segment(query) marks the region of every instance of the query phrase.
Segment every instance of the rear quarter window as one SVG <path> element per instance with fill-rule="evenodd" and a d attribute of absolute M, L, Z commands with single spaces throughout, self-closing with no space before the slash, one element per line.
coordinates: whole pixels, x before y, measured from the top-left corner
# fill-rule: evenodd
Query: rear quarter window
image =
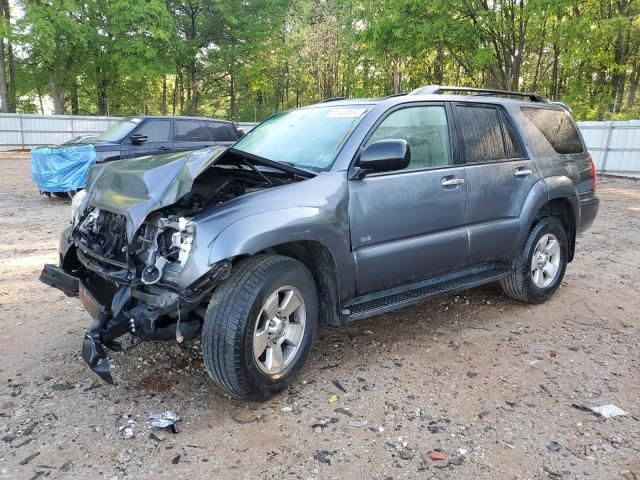
<path fill-rule="evenodd" d="M 562 154 L 567 154 L 582 153 L 584 150 L 580 137 L 574 124 L 571 119 L 570 115 L 564 110 L 554 110 L 543 108 L 522 107 L 522 112 L 528 117 L 557 153 Z"/>

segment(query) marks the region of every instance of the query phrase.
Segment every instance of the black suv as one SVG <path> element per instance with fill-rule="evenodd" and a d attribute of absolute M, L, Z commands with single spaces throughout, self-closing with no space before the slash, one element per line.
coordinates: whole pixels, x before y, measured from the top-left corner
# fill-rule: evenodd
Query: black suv
<path fill-rule="evenodd" d="M 178 340 L 202 334 L 204 362 L 212 378 L 231 393 L 261 400 L 286 386 L 301 368 L 310 350 L 318 324 L 337 325 L 397 309 L 427 299 L 499 280 L 508 296 L 528 303 L 544 303 L 558 288 L 575 251 L 576 235 L 591 226 L 598 209 L 595 168 L 568 109 L 536 95 L 473 88 L 425 87 L 409 94 L 380 99 L 335 100 L 277 114 L 255 128 L 230 148 L 213 148 L 173 157 L 161 156 L 95 166 L 90 173 L 85 196 L 72 205 L 73 225 L 61 234 L 60 266 L 46 265 L 40 279 L 70 295 L 77 295 L 94 320 L 84 339 L 82 357 L 105 381 L 113 381 L 105 348 L 119 349 L 116 339 L 127 332 L 143 340 Z"/>
<path fill-rule="evenodd" d="M 218 145 L 232 145 L 244 134 L 232 122 L 195 117 L 169 116 L 136 116 L 122 119 L 97 136 L 88 136 L 76 138 L 56 148 L 34 149 L 32 155 L 35 182 L 42 193 L 65 196 L 84 186 L 87 169 L 94 163 L 158 154 L 200 149 Z M 37 175 L 43 170 L 43 174 Z"/>

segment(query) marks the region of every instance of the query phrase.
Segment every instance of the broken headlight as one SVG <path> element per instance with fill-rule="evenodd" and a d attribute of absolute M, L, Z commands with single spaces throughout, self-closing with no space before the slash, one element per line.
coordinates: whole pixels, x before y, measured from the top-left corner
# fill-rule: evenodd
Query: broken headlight
<path fill-rule="evenodd" d="M 84 189 L 77 192 L 73 197 L 71 203 L 71 222 L 74 227 L 77 223 L 83 201 L 86 196 L 86 190 Z"/>

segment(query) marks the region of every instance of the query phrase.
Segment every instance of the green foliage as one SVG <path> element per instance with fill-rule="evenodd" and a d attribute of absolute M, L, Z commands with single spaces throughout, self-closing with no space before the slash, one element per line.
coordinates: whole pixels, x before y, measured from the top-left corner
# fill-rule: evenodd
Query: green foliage
<path fill-rule="evenodd" d="M 406 91 L 428 84 L 481 86 L 536 91 L 570 104 L 579 119 L 629 118 L 640 115 L 638 84 L 640 75 L 640 0 L 627 0 L 417 0 L 84 0 L 18 0 L 25 15 L 12 26 L 0 20 L 0 29 L 20 48 L 16 71 L 20 111 L 40 109 L 43 97 L 52 97 L 57 111 L 119 115 L 142 113 L 197 114 L 251 121 L 264 119 L 275 112 L 332 97 L 380 96 Z"/>

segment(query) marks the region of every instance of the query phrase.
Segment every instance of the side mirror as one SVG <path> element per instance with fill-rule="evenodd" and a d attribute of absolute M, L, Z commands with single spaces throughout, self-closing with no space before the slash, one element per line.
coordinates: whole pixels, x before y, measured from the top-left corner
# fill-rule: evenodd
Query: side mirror
<path fill-rule="evenodd" d="M 135 134 L 130 137 L 131 143 L 138 145 L 142 144 L 146 142 L 147 142 L 148 138 L 146 135 L 139 134 Z"/>
<path fill-rule="evenodd" d="M 390 139 L 386 140 L 379 140 L 367 146 L 363 151 L 357 164 L 359 168 L 367 173 L 396 171 L 404 169 L 409 165 L 411 157 L 410 147 L 406 140 L 402 139 Z"/>

